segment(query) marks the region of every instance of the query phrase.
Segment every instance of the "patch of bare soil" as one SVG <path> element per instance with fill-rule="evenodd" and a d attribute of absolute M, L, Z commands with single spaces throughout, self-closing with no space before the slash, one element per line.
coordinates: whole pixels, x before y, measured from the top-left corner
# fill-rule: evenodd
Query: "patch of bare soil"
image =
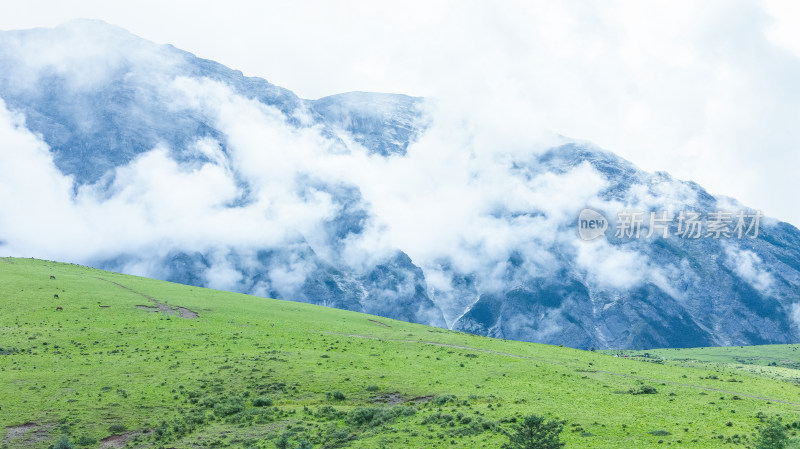
<path fill-rule="evenodd" d="M 124 447 L 128 440 L 135 436 L 139 433 L 134 431 L 116 435 L 109 436 L 101 440 L 100 441 L 99 449 L 105 449 L 120 448 Z"/>
<path fill-rule="evenodd" d="M 39 426 L 34 423 L 29 422 L 21 425 L 15 426 L 11 426 L 6 428 L 7 432 L 3 440 L 3 443 L 7 443 L 15 440 L 22 437 L 29 431 Z"/>
<path fill-rule="evenodd" d="M 28 447 L 50 439 L 50 430 L 55 426 L 51 425 L 42 425 L 35 423 L 29 422 L 16 426 L 10 426 L 6 428 L 7 432 L 2 442 L 5 443 L 14 443 L 14 447 Z"/>
<path fill-rule="evenodd" d="M 183 318 L 194 319 L 198 318 L 198 313 L 186 308 L 182 307 L 177 307 L 176 309 L 178 313 L 179 316 Z"/>
<path fill-rule="evenodd" d="M 427 396 L 416 397 L 410 400 L 412 402 L 419 403 L 423 403 L 429 401 L 435 397 L 433 395 L 429 395 Z"/>
<path fill-rule="evenodd" d="M 154 306 L 142 305 L 136 305 L 135 307 L 140 309 L 145 310 L 149 312 L 157 312 L 159 311 L 158 307 Z"/>
<path fill-rule="evenodd" d="M 370 319 L 368 321 L 382 326 L 391 328 L 391 326 L 389 325 L 376 320 Z"/>
<path fill-rule="evenodd" d="M 374 398 L 374 403 L 384 403 L 390 406 L 393 406 L 403 402 L 403 398 L 399 392 L 395 392 L 391 393 L 378 395 Z"/>

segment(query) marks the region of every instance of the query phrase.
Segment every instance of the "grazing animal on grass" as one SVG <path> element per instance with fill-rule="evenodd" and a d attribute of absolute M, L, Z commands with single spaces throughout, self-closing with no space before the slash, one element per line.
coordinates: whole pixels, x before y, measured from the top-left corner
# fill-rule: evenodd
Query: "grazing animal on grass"
<path fill-rule="evenodd" d="M 56 308 L 56 311 L 63 311 L 63 308 L 60 306 Z"/>
<path fill-rule="evenodd" d="M 58 294 L 54 294 L 54 299 L 59 299 L 59 295 Z"/>
<path fill-rule="evenodd" d="M 56 278 L 54 275 L 50 275 L 50 279 L 53 280 L 57 279 Z"/>

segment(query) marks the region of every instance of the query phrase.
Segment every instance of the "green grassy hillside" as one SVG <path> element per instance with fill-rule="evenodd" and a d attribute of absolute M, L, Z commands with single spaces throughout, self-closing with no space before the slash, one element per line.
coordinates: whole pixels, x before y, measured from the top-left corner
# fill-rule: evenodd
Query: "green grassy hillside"
<path fill-rule="evenodd" d="M 606 353 L 625 357 L 640 361 L 698 368 L 721 372 L 747 372 L 800 384 L 800 345 L 796 344 L 785 345 L 740 346 L 669 349 L 613 351 L 603 351 Z"/>
<path fill-rule="evenodd" d="M 520 418 L 533 413 L 566 421 L 563 437 L 569 448 L 719 447 L 747 447 L 765 417 L 780 416 L 787 425 L 800 419 L 800 386 L 751 371 L 651 363 L 566 348 L 492 339 L 340 310 L 190 287 L 66 264 L 26 259 L 0 259 L 0 448 L 47 448 L 65 434 L 76 447 L 173 447 L 296 448 L 305 440 L 314 447 L 391 448 L 496 448 L 508 440 L 504 433 Z"/>

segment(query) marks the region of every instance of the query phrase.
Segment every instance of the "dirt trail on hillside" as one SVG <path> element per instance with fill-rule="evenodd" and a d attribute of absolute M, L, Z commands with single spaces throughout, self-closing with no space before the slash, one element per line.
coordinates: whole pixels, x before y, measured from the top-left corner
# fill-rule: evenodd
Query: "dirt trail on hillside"
<path fill-rule="evenodd" d="M 420 340 L 396 339 L 384 338 L 372 336 L 331 332 L 322 332 L 322 333 L 338 335 L 357 338 L 362 338 L 405 343 L 414 343 L 468 350 L 510 357 L 536 361 L 566 368 L 573 368 L 566 364 L 534 357 L 497 351 L 465 346 Z M 785 404 L 789 405 L 800 406 L 800 403 L 762 397 L 734 391 L 683 383 L 661 380 L 627 374 L 601 370 L 590 370 L 583 372 L 586 374 L 600 374 L 609 375 L 650 382 L 653 383 L 659 383 L 709 391 L 724 393 L 752 399 Z"/>
<path fill-rule="evenodd" d="M 136 307 L 148 310 L 151 309 L 156 309 L 160 312 L 165 314 L 178 316 L 182 318 L 193 319 L 198 318 L 199 314 L 187 308 L 178 306 L 171 306 L 165 303 L 159 301 L 148 295 L 135 290 L 122 284 L 99 277 L 95 278 L 115 285 L 130 292 L 140 296 L 155 304 L 155 307 L 143 305 L 137 305 Z"/>

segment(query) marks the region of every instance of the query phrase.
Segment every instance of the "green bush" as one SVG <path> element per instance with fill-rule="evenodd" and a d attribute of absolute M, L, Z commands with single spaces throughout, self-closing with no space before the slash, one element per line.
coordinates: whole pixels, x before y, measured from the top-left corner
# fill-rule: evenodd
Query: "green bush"
<path fill-rule="evenodd" d="M 328 405 L 320 408 L 314 413 L 315 416 L 326 419 L 339 419 L 346 415 L 346 413 L 337 410 L 333 407 Z"/>
<path fill-rule="evenodd" d="M 253 399 L 252 403 L 254 407 L 268 407 L 273 405 L 273 402 L 271 398 L 267 397 L 258 397 L 260 398 Z"/>
<path fill-rule="evenodd" d="M 162 440 L 167 438 L 170 434 L 169 426 L 166 421 L 162 421 L 162 423 L 153 429 L 153 437 L 157 440 Z"/>
<path fill-rule="evenodd" d="M 183 419 L 188 423 L 197 425 L 202 424 L 206 421 L 206 412 L 202 409 L 192 409 L 185 414 Z"/>
<path fill-rule="evenodd" d="M 289 438 L 290 434 L 288 432 L 284 432 L 280 437 L 275 443 L 276 449 L 288 449 L 289 447 Z"/>
<path fill-rule="evenodd" d="M 462 436 L 477 435 L 487 431 L 494 432 L 499 432 L 501 428 L 497 421 L 482 419 L 484 418 L 478 417 L 472 418 L 468 416 L 464 416 L 459 422 L 464 425 L 453 430 L 449 433 L 456 436 Z"/>
<path fill-rule="evenodd" d="M 768 422 L 768 424 L 760 429 L 758 439 L 756 440 L 755 449 L 783 449 L 787 448 L 789 441 L 788 433 L 782 423 L 778 419 L 773 419 Z"/>
<path fill-rule="evenodd" d="M 53 449 L 74 449 L 74 446 L 70 442 L 67 436 L 63 436 L 54 444 Z"/>
<path fill-rule="evenodd" d="M 89 437 L 85 435 L 82 435 L 76 442 L 77 445 L 82 446 L 88 446 L 93 445 L 97 443 L 97 439 Z"/>
<path fill-rule="evenodd" d="M 531 415 L 524 418 L 523 422 L 513 428 L 514 432 L 509 435 L 509 442 L 502 446 L 503 449 L 558 449 L 564 447 L 565 443 L 560 442 L 560 435 L 563 429 L 563 423 L 556 420 L 545 421 L 544 418 L 536 415 Z"/>
<path fill-rule="evenodd" d="M 650 394 L 657 394 L 657 392 L 656 388 L 650 385 L 642 385 L 637 388 L 628 390 L 630 391 L 628 392 L 633 395 Z"/>
<path fill-rule="evenodd" d="M 413 415 L 416 411 L 412 407 L 396 406 L 391 408 L 369 407 L 357 407 L 348 413 L 345 418 L 346 422 L 351 425 L 369 427 L 373 427 L 390 422 L 399 417 Z"/>
<path fill-rule="evenodd" d="M 449 402 L 456 402 L 458 398 L 454 395 L 450 394 L 444 394 L 442 395 L 438 395 L 434 397 L 432 401 L 434 405 L 441 406 Z"/>
<path fill-rule="evenodd" d="M 112 425 L 108 428 L 109 432 L 114 433 L 119 433 L 123 432 L 127 430 L 127 426 L 120 424 L 116 424 Z"/>
<path fill-rule="evenodd" d="M 443 413 L 439 412 L 440 413 L 436 413 L 426 416 L 421 422 L 423 425 L 436 423 L 444 426 L 448 424 L 454 420 L 453 415 L 447 413 Z"/>
<path fill-rule="evenodd" d="M 346 397 L 344 393 L 338 390 L 335 391 L 327 393 L 327 397 L 334 400 L 341 401 L 346 399 Z"/>
<path fill-rule="evenodd" d="M 225 417 L 241 412 L 246 407 L 242 399 L 237 397 L 229 397 L 220 402 L 215 403 L 213 408 L 214 414 L 220 417 Z"/>

